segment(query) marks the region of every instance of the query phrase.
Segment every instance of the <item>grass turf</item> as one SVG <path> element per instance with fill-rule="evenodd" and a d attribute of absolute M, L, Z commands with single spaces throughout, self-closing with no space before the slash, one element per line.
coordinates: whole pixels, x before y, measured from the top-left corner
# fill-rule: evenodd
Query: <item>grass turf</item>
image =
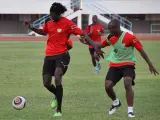
<path fill-rule="evenodd" d="M 0 120 L 56 120 L 60 118 L 53 118 L 54 111 L 50 109 L 50 104 L 52 99 L 52 95 L 43 87 L 41 74 L 43 61 L 43 55 L 45 46 L 45 42 L 0 42 L 0 73 L 1 71 L 0 80 Z M 115 89 L 118 97 L 122 103 L 122 107 L 118 109 L 117 113 L 113 116 L 109 116 L 108 113 L 109 108 L 112 102 L 106 95 L 104 88 L 104 81 L 105 77 L 108 67 L 108 63 L 104 60 L 102 60 L 102 70 L 98 75 L 94 74 L 93 68 L 91 62 L 87 46 L 84 46 L 77 42 L 74 43 L 74 48 L 71 52 L 71 62 L 68 71 L 63 80 L 64 90 L 63 113 L 63 117 L 59 119 L 68 120 L 127 120 L 127 107 L 125 97 L 125 92 L 122 79 L 117 85 Z M 137 74 L 135 90 L 135 108 L 134 106 L 136 116 L 135 120 L 160 120 L 160 108 L 159 110 L 160 104 L 160 86 L 160 77 L 151 75 L 145 62 L 137 52 L 137 59 L 136 72 Z M 160 70 L 159 61 L 160 42 L 156 42 L 146 41 L 148 42 L 143 42 L 144 48 L 148 54 L 154 64 L 158 70 Z M 11 104 L 13 97 L 18 95 L 26 97 L 27 105 L 25 109 L 20 111 L 13 109 Z M 103 50 L 106 51 L 106 57 L 109 51 L 108 48 Z"/>

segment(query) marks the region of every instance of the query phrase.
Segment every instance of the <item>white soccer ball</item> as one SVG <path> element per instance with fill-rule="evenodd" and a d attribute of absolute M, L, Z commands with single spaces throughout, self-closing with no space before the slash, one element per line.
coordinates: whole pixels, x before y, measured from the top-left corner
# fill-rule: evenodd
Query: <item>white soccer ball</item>
<path fill-rule="evenodd" d="M 24 108 L 25 108 L 26 102 L 25 98 L 21 96 L 17 96 L 13 99 L 12 104 L 12 105 L 15 109 L 20 110 Z"/>

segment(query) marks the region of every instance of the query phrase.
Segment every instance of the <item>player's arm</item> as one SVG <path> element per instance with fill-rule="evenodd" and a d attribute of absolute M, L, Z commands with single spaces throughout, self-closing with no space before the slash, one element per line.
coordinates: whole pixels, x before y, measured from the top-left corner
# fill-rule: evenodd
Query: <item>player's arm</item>
<path fill-rule="evenodd" d="M 145 51 L 143 49 L 140 51 L 139 52 L 144 59 L 147 63 L 149 65 L 149 69 L 151 73 L 154 73 L 154 75 L 159 74 L 158 72 L 153 65 Z"/>
<path fill-rule="evenodd" d="M 100 44 L 97 44 L 91 40 L 91 38 L 86 34 L 82 34 L 81 36 L 85 37 L 86 44 L 87 42 L 89 46 L 90 44 L 95 50 L 98 56 L 102 56 L 100 57 L 104 58 L 104 54 L 103 56 L 104 53 L 101 49 L 100 45 L 101 46 Z"/>
<path fill-rule="evenodd" d="M 132 45 L 138 50 L 140 54 L 146 62 L 148 64 L 150 72 L 153 73 L 155 74 L 153 75 L 159 74 L 153 65 L 151 61 L 146 53 L 143 48 L 142 44 L 140 43 L 141 42 L 136 39 L 138 38 L 134 38 L 132 42 Z"/>
<path fill-rule="evenodd" d="M 109 46 L 109 45 L 106 40 L 101 41 L 103 42 L 93 42 L 97 47 L 101 49 L 102 48 L 107 47 L 105 46 Z M 88 45 L 90 45 L 86 40 L 84 36 L 81 36 L 79 40 L 80 40 L 81 43 Z"/>
<path fill-rule="evenodd" d="M 38 29 L 33 27 L 27 22 L 25 20 L 24 24 L 26 28 L 31 30 L 37 33 L 38 34 L 43 35 L 47 35 L 42 29 Z"/>
<path fill-rule="evenodd" d="M 94 42 L 94 43 L 97 47 L 101 49 L 102 48 L 109 46 L 111 45 L 106 41 L 110 41 L 108 40 L 113 36 L 109 34 L 107 37 L 107 38 L 100 42 Z M 80 40 L 81 43 L 88 45 L 90 45 L 86 40 L 84 36 L 81 36 L 79 40 Z"/>

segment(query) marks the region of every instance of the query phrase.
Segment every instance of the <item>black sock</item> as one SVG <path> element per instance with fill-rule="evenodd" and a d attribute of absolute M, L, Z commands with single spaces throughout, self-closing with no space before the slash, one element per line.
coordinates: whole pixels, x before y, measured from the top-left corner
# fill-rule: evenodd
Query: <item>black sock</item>
<path fill-rule="evenodd" d="M 51 86 L 47 88 L 50 92 L 52 92 L 56 97 L 56 89 L 54 85 L 52 84 Z"/>
<path fill-rule="evenodd" d="M 62 85 L 56 85 L 56 95 L 58 104 L 57 111 L 61 112 L 62 99 L 63 95 L 63 89 Z"/>

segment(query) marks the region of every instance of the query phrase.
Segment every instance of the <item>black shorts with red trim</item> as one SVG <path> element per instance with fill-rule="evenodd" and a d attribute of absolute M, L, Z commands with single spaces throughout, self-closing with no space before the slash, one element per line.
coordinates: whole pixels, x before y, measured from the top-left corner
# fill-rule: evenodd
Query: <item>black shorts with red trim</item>
<path fill-rule="evenodd" d="M 136 76 L 135 71 L 135 67 L 131 65 L 125 65 L 127 66 L 115 67 L 110 67 L 106 76 L 106 80 L 108 80 L 112 81 L 115 86 L 116 84 L 116 83 L 120 81 L 122 77 L 131 77 L 132 79 L 132 83 L 133 87 L 135 84 L 134 80 Z"/>

